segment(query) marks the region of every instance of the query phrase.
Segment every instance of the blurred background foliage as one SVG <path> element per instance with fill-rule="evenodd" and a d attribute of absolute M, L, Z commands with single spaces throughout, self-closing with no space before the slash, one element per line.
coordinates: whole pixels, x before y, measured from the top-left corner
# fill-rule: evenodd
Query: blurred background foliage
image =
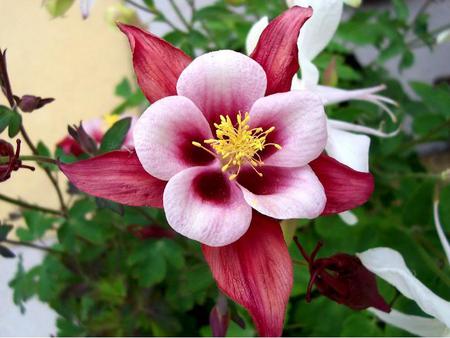
<path fill-rule="evenodd" d="M 400 55 L 399 70 L 403 70 L 415 64 L 413 49 L 424 45 L 433 50 L 436 43 L 436 34 L 443 29 L 429 30 L 426 5 L 415 16 L 410 13 L 405 0 L 392 0 L 389 10 L 369 9 L 350 10 L 350 16 L 341 24 L 333 41 L 315 62 L 324 75 L 321 83 L 351 89 L 386 84 L 388 89 L 382 94 L 397 101 L 396 123 L 385 116 L 377 106 L 363 102 L 353 102 L 327 107 L 327 116 L 393 132 L 401 126 L 401 132 L 393 138 L 372 138 L 370 154 L 370 168 L 375 177 L 376 186 L 374 195 L 366 205 L 355 210 L 360 222 L 354 226 L 348 226 L 336 215 L 298 224 L 297 234 L 307 250 L 311 251 L 319 239 L 326 243 L 319 256 L 328 256 L 337 252 L 356 253 L 374 247 L 387 246 L 402 252 L 408 265 L 421 281 L 445 299 L 450 299 L 450 269 L 433 226 L 432 207 L 433 199 L 439 198 L 441 219 L 446 232 L 450 234 L 450 192 L 448 167 L 450 130 L 450 88 L 446 79 L 435 85 L 417 82 L 410 83 L 413 94 L 407 94 L 403 85 L 385 69 L 385 62 Z M 26 226 L 16 230 L 17 240 L 6 239 L 11 228 L 6 225 L 1 226 L 0 240 L 13 244 L 34 246 L 48 253 L 42 263 L 25 272 L 19 256 L 17 274 L 10 284 L 14 291 L 14 302 L 26 312 L 26 301 L 35 295 L 58 313 L 58 336 L 174 336 L 210 336 L 209 313 L 219 297 L 219 293 L 201 253 L 199 244 L 172 233 L 161 210 L 124 207 L 108 201 L 91 198 L 68 186 L 70 201 L 67 217 L 34 210 L 27 210 L 18 215 Z M 221 0 L 197 10 L 193 0 L 187 0 L 194 14 L 187 19 L 179 10 L 175 1 L 170 1 L 184 26 L 178 28 L 157 8 L 152 0 L 142 2 L 125 1 L 122 5 L 154 14 L 154 20 L 169 23 L 172 30 L 163 37 L 193 56 L 212 50 L 234 49 L 245 53 L 245 39 L 252 24 L 262 16 L 275 17 L 287 8 L 284 1 L 246 0 Z M 382 323 L 366 311 L 357 312 L 315 294 L 311 303 L 306 303 L 305 295 L 309 274 L 305 265 L 294 264 L 295 281 L 286 319 L 284 336 L 404 336 L 405 332 Z M 122 101 L 111 114 L 119 114 L 130 108 L 148 106 L 134 79 L 125 79 L 112 88 Z M 257 334 L 249 317 L 240 307 L 228 302 L 231 319 L 228 336 L 247 336 Z M 394 308 L 412 314 L 422 314 L 416 304 L 402 296 L 392 287 L 379 280 L 380 291 Z M 109 130 L 109 139 L 98 151 L 119 148 L 127 129 L 120 120 Z M 376 49 L 378 56 L 364 67 L 353 54 L 354 46 L 370 45 Z M 46 1 L 46 8 L 54 16 L 61 16 L 75 1 Z M 58 157 L 65 161 L 77 160 L 52 146 L 40 143 L 38 149 L 41 155 Z M 115 13 L 113 17 L 136 23 L 137 17 L 127 10 Z M 291 255 L 297 261 L 303 260 L 295 246 L 290 245 Z M 15 252 L 5 248 L 0 253 L 6 258 Z M 46 164 L 48 171 L 58 170 L 54 165 Z M 40 239 L 49 246 L 35 243 Z"/>

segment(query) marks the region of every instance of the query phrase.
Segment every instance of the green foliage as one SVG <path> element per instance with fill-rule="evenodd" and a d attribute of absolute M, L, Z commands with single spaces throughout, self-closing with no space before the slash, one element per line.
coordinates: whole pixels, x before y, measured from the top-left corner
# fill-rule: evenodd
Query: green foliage
<path fill-rule="evenodd" d="M 119 149 L 122 145 L 128 132 L 131 125 L 131 119 L 130 117 L 124 118 L 114 123 L 111 127 L 105 134 L 102 139 L 100 147 L 100 152 L 107 152 Z"/>

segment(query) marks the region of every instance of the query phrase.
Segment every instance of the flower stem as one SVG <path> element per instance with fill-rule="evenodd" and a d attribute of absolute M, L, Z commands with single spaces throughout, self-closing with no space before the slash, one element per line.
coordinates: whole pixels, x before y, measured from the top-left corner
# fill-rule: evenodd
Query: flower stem
<path fill-rule="evenodd" d="M 2 194 L 0 194 L 0 200 L 13 204 L 26 209 L 30 209 L 39 211 L 56 215 L 62 216 L 64 215 L 61 211 L 48 208 L 33 204 L 28 203 L 17 199 L 12 198 Z"/>
<path fill-rule="evenodd" d="M 60 204 L 63 215 L 67 215 L 67 208 L 65 204 L 62 192 L 57 181 L 48 168 L 43 168 L 46 174 L 54 188 L 57 194 Z M 20 127 L 20 131 L 25 141 L 31 150 L 34 156 L 40 156 L 37 149 L 34 145 L 27 133 L 23 125 Z"/>
<path fill-rule="evenodd" d="M 24 161 L 33 161 L 43 163 L 48 163 L 56 165 L 59 163 L 54 159 L 49 157 L 36 155 L 24 155 L 19 157 L 19 160 Z M 9 162 L 9 157 L 3 156 L 5 157 L 0 157 L 0 164 L 5 164 Z"/>

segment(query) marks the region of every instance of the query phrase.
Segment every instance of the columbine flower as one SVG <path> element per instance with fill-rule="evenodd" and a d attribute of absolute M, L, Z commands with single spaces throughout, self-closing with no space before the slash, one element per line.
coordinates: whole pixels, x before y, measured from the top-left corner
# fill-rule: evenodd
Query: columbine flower
<path fill-rule="evenodd" d="M 159 38 L 132 26 L 118 25 L 128 37 L 133 53 L 133 62 L 139 86 L 152 104 L 139 120 L 134 133 L 136 152 L 115 151 L 72 164 L 62 164 L 61 169 L 80 190 L 127 205 L 138 206 L 164 207 L 170 224 L 176 230 L 203 243 L 203 252 L 221 291 L 250 311 L 260 335 L 281 335 L 286 307 L 293 281 L 291 260 L 277 218 L 314 217 L 319 214 L 331 214 L 351 209 L 367 201 L 373 189 L 373 177 L 369 174 L 356 171 L 321 153 L 325 144 L 326 134 L 323 108 L 316 95 L 306 92 L 289 92 L 293 75 L 298 71 L 297 52 L 297 39 L 301 26 L 311 15 L 311 9 L 293 7 L 271 22 L 262 35 L 254 52 L 250 57 L 231 51 L 220 51 L 207 54 L 193 60 L 183 52 Z"/>
<path fill-rule="evenodd" d="M 422 311 L 433 317 L 433 318 L 405 314 L 393 309 L 389 314 L 373 309 L 369 310 L 385 322 L 403 329 L 413 334 L 421 336 L 450 336 L 450 302 L 439 297 L 418 280 L 408 268 L 401 254 L 394 250 L 389 248 L 373 248 L 357 255 L 365 267 L 372 272 L 397 288 L 405 297 L 415 301 Z"/>
<path fill-rule="evenodd" d="M 27 169 L 34 171 L 35 169 L 34 167 L 23 165 L 21 160 L 19 159 L 20 153 L 20 146 L 21 142 L 18 138 L 15 152 L 13 146 L 8 142 L 0 139 L 0 157 L 8 157 L 8 161 L 5 163 L 0 163 L 0 182 L 6 181 L 10 178 L 12 171 L 16 171 L 22 168 Z"/>
<path fill-rule="evenodd" d="M 343 0 L 287 0 L 288 6 L 311 6 L 314 11 L 313 16 L 305 24 L 300 33 L 298 41 L 299 50 L 298 59 L 302 75 L 301 79 L 295 74 L 292 80 L 292 90 L 305 90 L 312 91 L 319 95 L 325 105 L 329 105 L 350 100 L 362 100 L 375 104 L 388 113 L 392 120 L 396 122 L 396 117 L 389 108 L 388 104 L 396 105 L 393 100 L 376 94 L 386 88 L 382 85 L 370 88 L 354 90 L 347 90 L 319 85 L 319 71 L 312 61 L 330 42 L 339 24 L 342 14 Z M 364 134 L 385 137 L 394 136 L 399 132 L 387 133 L 383 131 L 336 120 L 328 119 L 328 141 L 325 149 L 328 155 L 357 171 L 369 172 L 368 162 L 370 138 Z M 253 51 L 262 32 L 268 24 L 268 17 L 262 17 L 251 29 L 247 37 L 246 48 L 249 54 Z M 339 214 L 347 224 L 354 224 L 358 221 L 356 216 L 349 212 Z"/>

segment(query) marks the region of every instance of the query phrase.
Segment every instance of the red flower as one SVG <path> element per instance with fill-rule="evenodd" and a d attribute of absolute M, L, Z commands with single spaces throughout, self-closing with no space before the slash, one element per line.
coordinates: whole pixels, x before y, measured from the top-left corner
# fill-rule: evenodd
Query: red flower
<path fill-rule="evenodd" d="M 361 310 L 373 307 L 384 312 L 390 312 L 391 308 L 385 301 L 379 293 L 377 287 L 375 275 L 367 269 L 363 265 L 358 257 L 343 253 L 339 253 L 327 258 L 316 259 L 317 254 L 323 244 L 319 242 L 311 255 L 308 255 L 295 236 L 294 240 L 304 258 L 308 263 L 311 277 L 308 286 L 306 297 L 307 302 L 311 302 L 311 292 L 314 284 L 321 294 L 340 304 L 345 305 L 355 310 Z"/>
<path fill-rule="evenodd" d="M 246 233 L 236 241 L 228 245 L 220 247 L 202 246 L 203 252 L 220 289 L 229 297 L 246 308 L 252 316 L 260 335 L 273 336 L 281 336 L 286 308 L 293 282 L 292 263 L 278 221 L 253 211 L 250 226 Z M 164 190 L 167 182 L 152 176 L 145 171 L 135 153 L 126 151 L 116 151 L 72 164 L 62 164 L 61 169 L 71 181 L 81 190 L 92 195 L 112 200 L 124 204 L 135 206 L 162 207 Z M 191 63 L 191 58 L 177 48 L 152 34 L 132 26 L 120 24 L 119 28 L 128 36 L 133 54 L 133 62 L 139 85 L 147 98 L 151 103 L 168 96 L 177 95 L 176 84 L 181 73 Z M 299 68 L 297 59 L 297 37 L 304 22 L 312 15 L 311 8 L 293 7 L 271 22 L 263 33 L 255 50 L 251 57 L 261 65 L 267 75 L 267 86 L 266 95 L 289 91 L 292 78 Z M 358 172 L 325 155 L 321 155 L 309 164 L 323 186 L 327 200 L 323 214 L 337 213 L 357 207 L 367 201 L 373 190 L 373 179 L 371 174 Z M 215 193 L 213 184 L 207 195 L 212 197 Z"/>
<path fill-rule="evenodd" d="M 0 163 L 0 182 L 6 181 L 10 178 L 12 171 L 16 171 L 22 168 L 29 169 L 34 171 L 34 167 L 23 165 L 21 160 L 19 159 L 20 153 L 20 147 L 21 141 L 17 138 L 17 144 L 15 153 L 13 146 L 8 142 L 0 139 L 0 157 L 8 157 L 8 163 Z"/>

